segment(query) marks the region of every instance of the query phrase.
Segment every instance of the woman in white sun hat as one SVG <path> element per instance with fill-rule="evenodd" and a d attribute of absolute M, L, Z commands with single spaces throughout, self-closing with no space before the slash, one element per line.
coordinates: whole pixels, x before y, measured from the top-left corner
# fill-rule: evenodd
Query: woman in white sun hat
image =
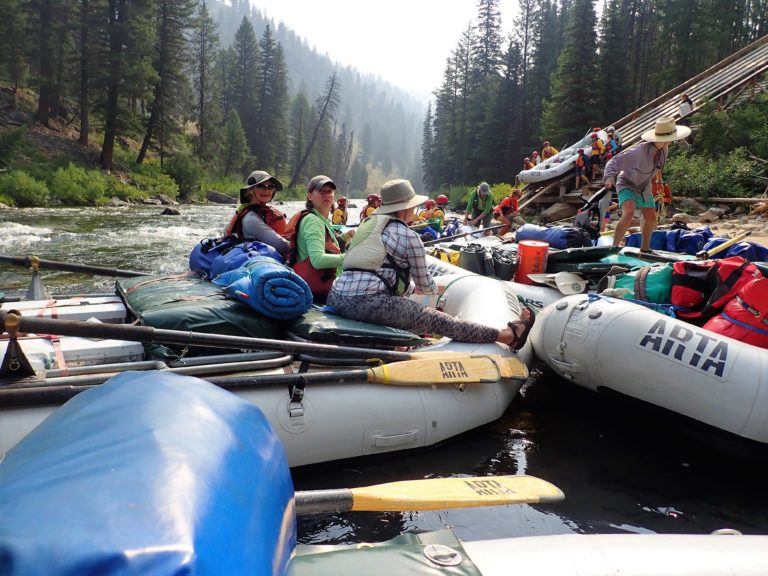
<path fill-rule="evenodd" d="M 524 309 L 519 320 L 511 323 L 501 330 L 472 322 L 461 320 L 407 298 L 417 287 L 423 294 L 435 294 L 438 289 L 427 268 L 424 247 L 418 234 L 407 226 L 413 220 L 416 207 L 429 197 L 417 194 L 408 180 L 391 180 L 383 184 L 381 191 L 381 204 L 374 214 L 360 225 L 344 260 L 343 267 L 344 271 L 334 282 L 328 303 L 340 315 L 347 318 L 400 328 L 422 334 L 435 333 L 463 342 L 501 342 L 517 350 L 524 345 L 534 321 L 533 312 L 528 308 Z"/>
<path fill-rule="evenodd" d="M 605 188 L 618 191 L 618 200 L 622 210 L 622 216 L 614 232 L 613 246 L 619 246 L 634 217 L 635 208 L 639 208 L 643 216 L 641 252 L 650 252 L 650 242 L 656 219 L 655 205 L 651 187 L 652 178 L 662 171 L 668 156 L 668 149 L 671 142 L 686 138 L 691 132 L 689 127 L 676 125 L 672 117 L 661 117 L 656 120 L 655 127 L 641 134 L 642 142 L 636 144 L 627 150 L 612 158 L 605 167 L 604 178 Z"/>

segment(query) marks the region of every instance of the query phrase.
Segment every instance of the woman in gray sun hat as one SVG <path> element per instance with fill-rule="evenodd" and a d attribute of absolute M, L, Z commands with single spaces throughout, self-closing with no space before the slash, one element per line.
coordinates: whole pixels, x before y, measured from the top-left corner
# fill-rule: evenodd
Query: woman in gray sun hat
<path fill-rule="evenodd" d="M 244 240 L 256 240 L 269 245 L 276 249 L 284 259 L 288 253 L 290 243 L 282 236 L 286 227 L 286 217 L 282 212 L 269 205 L 276 193 L 284 188 L 279 180 L 265 171 L 258 170 L 251 173 L 246 181 L 246 185 L 240 189 L 240 197 L 241 205 L 225 230 L 225 235 L 235 235 Z"/>
<path fill-rule="evenodd" d="M 416 289 L 425 294 L 437 294 L 437 287 L 427 268 L 424 247 L 418 234 L 407 226 L 414 218 L 416 207 L 429 197 L 417 194 L 408 180 L 392 180 L 384 183 L 381 189 L 381 205 L 376 212 L 361 224 L 344 259 L 343 272 L 334 282 L 328 303 L 340 315 L 347 318 L 404 329 L 420 334 L 440 334 L 458 341 L 479 343 L 501 342 L 516 350 L 524 345 L 534 321 L 533 313 L 528 307 L 523 310 L 520 320 L 509 323 L 507 327 L 499 329 L 456 318 L 407 298 Z"/>
<path fill-rule="evenodd" d="M 612 244 L 617 247 L 623 242 L 624 236 L 631 224 L 636 208 L 640 209 L 643 218 L 641 252 L 649 253 L 651 237 L 656 223 L 656 212 L 651 183 L 655 176 L 662 171 L 668 156 L 668 150 L 670 143 L 687 137 L 691 131 L 689 127 L 676 125 L 672 117 L 661 117 L 656 120 L 654 128 L 646 131 L 641 135 L 642 142 L 638 143 L 614 157 L 605 165 L 604 182 L 606 189 L 617 191 L 619 204 L 623 214 L 615 229 Z"/>

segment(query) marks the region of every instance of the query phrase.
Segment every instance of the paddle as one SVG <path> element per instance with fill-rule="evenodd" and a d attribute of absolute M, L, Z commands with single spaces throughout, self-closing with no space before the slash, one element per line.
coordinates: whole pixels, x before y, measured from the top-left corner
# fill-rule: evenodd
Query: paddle
<path fill-rule="evenodd" d="M 446 360 L 439 370 L 456 371 L 467 370 L 461 364 L 451 368 L 450 364 L 455 364 L 478 358 L 492 358 L 502 377 L 525 377 L 522 369 L 525 365 L 516 358 L 504 356 L 480 356 L 469 353 L 459 353 L 451 351 L 402 352 L 363 348 L 345 347 L 307 342 L 299 342 L 169 330 L 123 324 L 109 324 L 22 316 L 13 311 L 0 311 L 0 332 L 7 331 L 12 334 L 18 332 L 124 340 L 146 343 L 174 344 L 188 346 L 205 346 L 247 350 L 262 349 L 276 349 L 288 354 L 309 352 L 353 358 L 360 358 L 375 364 L 421 359 Z M 475 370 L 479 365 L 474 363 L 466 367 Z M 414 377 L 420 378 L 417 372 Z"/>
<path fill-rule="evenodd" d="M 739 242 L 751 234 L 751 231 L 746 231 L 739 234 L 717 246 L 706 251 L 702 250 L 696 254 L 697 259 L 702 260 L 710 259 L 713 255 L 722 251 Z"/>
<path fill-rule="evenodd" d="M 83 264 L 76 264 L 46 260 L 41 259 L 37 256 L 15 257 L 0 254 L 0 261 L 14 265 L 26 267 L 30 267 L 36 270 L 40 268 L 79 273 L 109 276 L 128 277 L 145 276 L 147 273 L 125 270 L 107 268 Z"/>
<path fill-rule="evenodd" d="M 548 503 L 562 501 L 565 493 L 551 483 L 534 476 L 498 476 L 442 478 L 394 482 L 358 488 L 304 491 L 297 491 L 295 495 L 296 513 L 300 515 L 357 511 L 431 510 L 530 503 Z"/>
<path fill-rule="evenodd" d="M 423 245 L 430 245 L 471 235 L 476 234 L 481 234 L 486 231 L 498 229 L 507 226 L 504 224 L 500 224 L 469 232 L 466 232 L 459 234 L 445 237 L 432 240 L 425 241 Z"/>
<path fill-rule="evenodd" d="M 286 374 L 282 373 L 254 375 L 205 376 L 206 381 L 226 389 L 231 389 L 276 385 L 286 386 L 325 383 L 341 384 L 353 382 L 368 382 L 374 384 L 405 386 L 416 386 L 450 384 L 456 385 L 494 383 L 502 379 L 524 380 L 528 375 L 527 367 L 520 359 L 498 356 L 479 356 L 457 360 L 427 358 L 382 365 L 367 369 L 348 370 Z M 110 375 L 92 375 L 85 381 L 81 378 L 64 377 L 45 383 L 19 383 L 0 387 L 0 407 L 57 403 L 63 402 L 84 391 L 98 385 Z"/>

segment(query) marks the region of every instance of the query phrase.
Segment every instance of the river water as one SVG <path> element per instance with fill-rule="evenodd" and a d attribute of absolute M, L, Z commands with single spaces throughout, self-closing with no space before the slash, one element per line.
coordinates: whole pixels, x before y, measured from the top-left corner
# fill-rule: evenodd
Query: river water
<path fill-rule="evenodd" d="M 293 470 L 297 489 L 349 487 L 399 480 L 456 475 L 529 474 L 545 478 L 560 487 L 567 495 L 564 502 L 538 506 L 519 506 L 408 513 L 363 513 L 301 518 L 298 536 L 303 543 L 332 543 L 385 540 L 407 530 L 428 530 L 449 527 L 465 540 L 568 533 L 705 533 L 722 528 L 734 528 L 750 534 L 768 534 L 768 474 L 762 466 L 766 454 L 749 452 L 748 447 L 718 433 L 709 435 L 678 417 L 665 417 L 646 407 L 630 405 L 583 390 L 544 371 L 530 381 L 498 422 L 428 450 Z M 188 252 L 201 238 L 218 235 L 232 214 L 232 206 L 181 206 L 181 216 L 160 216 L 161 207 L 0 210 L 0 254 L 16 256 L 36 255 L 48 259 L 159 273 L 175 273 L 186 269 Z M 115 280 L 47 271 L 44 282 L 55 292 L 102 292 L 111 290 Z M 12 292 L 26 287 L 29 272 L 0 264 L 0 291 Z M 281 207 L 290 214 L 300 208 L 297 202 Z"/>

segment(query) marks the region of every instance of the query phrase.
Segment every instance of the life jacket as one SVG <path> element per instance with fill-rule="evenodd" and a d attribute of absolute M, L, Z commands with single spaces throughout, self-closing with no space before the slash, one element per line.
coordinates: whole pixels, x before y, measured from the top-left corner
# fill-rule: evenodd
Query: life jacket
<path fill-rule="evenodd" d="M 332 220 L 332 224 L 336 225 L 343 224 L 347 223 L 348 216 L 347 209 L 337 208 L 333 213 Z"/>
<path fill-rule="evenodd" d="M 366 218 L 370 216 L 377 207 L 370 204 L 367 204 L 362 210 L 360 214 L 360 222 L 361 222 Z"/>
<path fill-rule="evenodd" d="M 576 159 L 576 167 L 581 168 L 585 167 L 585 163 L 584 156 L 582 155 L 578 155 Z"/>
<path fill-rule="evenodd" d="M 605 146 L 601 138 L 596 138 L 593 142 L 591 148 L 591 156 L 602 155 L 605 151 Z"/>
<path fill-rule="evenodd" d="M 747 283 L 740 289 L 736 297 L 727 303 L 722 313 L 709 320 L 704 326 L 704 328 L 725 336 L 753 345 L 768 349 L 768 278 L 758 278 Z"/>
<path fill-rule="evenodd" d="M 524 161 L 523 169 L 525 170 L 529 170 L 535 168 L 535 164 L 533 162 L 529 160 L 530 161 Z"/>
<path fill-rule="evenodd" d="M 665 203 L 670 203 L 672 199 L 671 193 L 669 185 L 665 182 L 654 179 L 652 182 L 652 191 L 654 198 L 661 196 L 661 200 Z"/>
<path fill-rule="evenodd" d="M 680 318 L 689 320 L 693 322 L 706 320 L 719 313 L 730 300 L 734 298 L 743 286 L 762 275 L 755 265 L 741 257 L 736 256 L 727 258 L 702 262 L 678 261 L 673 264 L 671 303 L 678 307 L 677 314 Z"/>
<path fill-rule="evenodd" d="M 288 265 L 306 281 L 316 299 L 323 302 L 329 293 L 336 275 L 336 268 L 320 269 L 313 268 L 309 256 L 297 262 L 298 254 L 297 238 L 301 221 L 313 211 L 304 209 L 293 216 L 287 224 L 284 236 L 290 243 L 290 247 L 288 259 Z M 339 254 L 341 250 L 326 226 L 325 231 L 325 253 Z"/>
<path fill-rule="evenodd" d="M 268 205 L 250 204 L 239 209 L 230 221 L 225 230 L 225 235 L 235 235 L 240 238 L 244 238 L 242 230 L 242 221 L 246 214 L 250 212 L 256 212 L 259 217 L 271 228 L 279 235 L 284 235 L 286 228 L 286 217 L 283 213 Z"/>
<path fill-rule="evenodd" d="M 424 210 L 418 214 L 418 219 L 422 220 L 426 220 L 431 218 L 434 216 L 435 212 L 435 208 L 432 208 Z"/>
<path fill-rule="evenodd" d="M 344 271 L 357 271 L 370 273 L 378 277 L 392 295 L 404 295 L 408 289 L 410 284 L 410 266 L 400 266 L 388 252 L 382 238 L 383 231 L 390 224 L 394 222 L 403 222 L 388 215 L 373 215 L 362 223 L 359 227 L 344 258 L 343 267 Z M 394 284 L 377 271 L 381 268 L 394 269 L 396 278 Z"/>

